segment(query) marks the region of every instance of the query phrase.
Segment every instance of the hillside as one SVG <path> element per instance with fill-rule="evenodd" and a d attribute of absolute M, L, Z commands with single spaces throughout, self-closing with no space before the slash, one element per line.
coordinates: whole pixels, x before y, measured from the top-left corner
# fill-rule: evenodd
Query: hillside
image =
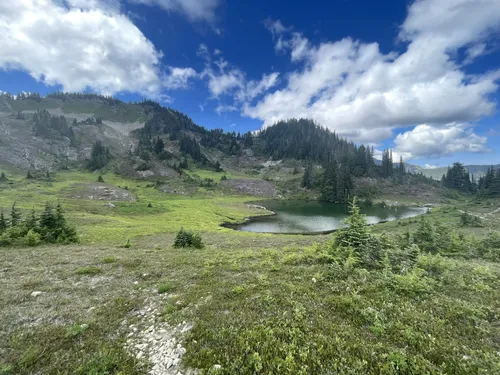
<path fill-rule="evenodd" d="M 140 106 L 133 104 L 127 104 L 117 101 L 110 101 L 101 96 L 89 95 L 78 97 L 64 97 L 50 96 L 46 98 L 29 98 L 16 100 L 6 95 L 0 95 L 0 161 L 5 165 L 25 170 L 31 169 L 40 170 L 53 170 L 62 169 L 72 166 L 78 166 L 88 159 L 92 144 L 99 139 L 117 155 L 125 154 L 133 143 L 133 139 L 129 135 L 130 131 L 141 126 L 145 116 L 144 112 Z M 41 119 L 40 125 L 45 128 L 45 132 L 35 130 L 35 123 L 37 118 Z"/>

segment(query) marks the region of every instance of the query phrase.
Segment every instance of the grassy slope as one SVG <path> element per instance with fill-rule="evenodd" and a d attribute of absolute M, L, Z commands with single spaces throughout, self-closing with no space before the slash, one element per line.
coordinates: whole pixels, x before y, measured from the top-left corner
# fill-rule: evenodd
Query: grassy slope
<path fill-rule="evenodd" d="M 116 202 L 116 209 L 105 207 L 104 201 L 72 200 L 67 189 L 76 183 L 95 182 L 97 175 L 81 172 L 63 172 L 51 183 L 27 183 L 19 175 L 13 184 L 0 190 L 2 206 L 7 208 L 14 199 L 22 209 L 41 208 L 46 200 L 60 199 L 83 239 L 80 245 L 27 248 L 5 248 L 0 250 L 0 280 L 3 290 L 0 300 L 0 373 L 134 374 L 144 372 L 144 364 L 127 355 L 122 348 L 128 330 L 120 322 L 134 323 L 131 311 L 143 307 L 146 298 L 154 300 L 159 285 L 168 283 L 173 294 L 163 301 L 162 319 L 175 323 L 186 320 L 197 324 L 185 340 L 188 351 L 184 361 L 186 365 L 214 373 L 213 365 L 221 364 L 220 374 L 327 374 L 331 373 L 352 374 L 492 374 L 499 370 L 500 333 L 497 321 L 500 307 L 499 266 L 494 263 L 427 256 L 420 257 L 419 266 L 426 273 L 399 278 L 379 272 L 360 270 L 347 271 L 321 261 L 311 243 L 328 241 L 329 236 L 295 236 L 242 233 L 218 227 L 222 221 L 237 220 L 255 213 L 243 203 L 252 197 L 224 196 L 214 190 L 190 197 L 166 195 L 146 186 L 147 182 L 126 180 L 116 175 L 103 175 L 107 183 L 128 187 L 138 197 L 137 202 Z M 181 226 L 201 232 L 207 246 L 202 250 L 180 250 L 172 248 L 174 234 Z M 452 224 L 458 222 L 459 210 L 443 207 L 428 216 Z M 374 226 L 374 231 L 402 232 L 414 225 L 404 221 Z M 475 212 L 490 212 L 499 202 L 478 205 L 464 200 L 456 204 Z M 498 226 L 498 215 L 487 219 L 487 228 L 471 229 L 470 233 L 481 235 Z M 119 248 L 131 237 L 133 248 Z M 216 179 L 213 173 L 195 171 L 202 176 Z M 35 290 L 44 292 L 40 297 L 30 297 Z"/>

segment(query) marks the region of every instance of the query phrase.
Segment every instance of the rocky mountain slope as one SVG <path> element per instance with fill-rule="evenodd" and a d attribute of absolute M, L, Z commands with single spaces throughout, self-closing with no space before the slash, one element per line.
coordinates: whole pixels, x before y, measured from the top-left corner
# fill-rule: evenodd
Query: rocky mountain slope
<path fill-rule="evenodd" d="M 103 98 L 96 96 L 60 99 L 51 97 L 35 99 L 14 99 L 6 95 L 0 95 L 0 163 L 20 169 L 50 170 L 65 168 L 82 162 L 88 159 L 92 144 L 99 139 L 117 155 L 125 154 L 133 145 L 134 141 L 129 132 L 143 125 L 145 115 L 140 106 L 118 102 L 108 102 Z M 36 112 L 45 111 L 55 118 L 63 116 L 74 137 L 70 138 L 65 134 L 51 133 L 44 135 L 37 134 L 34 129 Z"/>

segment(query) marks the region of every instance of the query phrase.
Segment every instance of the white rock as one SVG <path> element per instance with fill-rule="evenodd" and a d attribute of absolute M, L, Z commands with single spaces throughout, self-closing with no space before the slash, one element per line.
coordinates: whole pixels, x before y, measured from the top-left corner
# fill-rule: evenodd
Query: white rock
<path fill-rule="evenodd" d="M 173 362 L 173 361 L 170 357 L 167 362 L 166 368 L 168 369 L 172 366 Z"/>
<path fill-rule="evenodd" d="M 219 364 L 215 364 L 213 367 L 214 369 L 218 369 L 217 370 L 222 368 L 223 367 Z"/>
<path fill-rule="evenodd" d="M 44 293 L 40 291 L 33 291 L 31 294 L 32 297 L 36 297 Z"/>

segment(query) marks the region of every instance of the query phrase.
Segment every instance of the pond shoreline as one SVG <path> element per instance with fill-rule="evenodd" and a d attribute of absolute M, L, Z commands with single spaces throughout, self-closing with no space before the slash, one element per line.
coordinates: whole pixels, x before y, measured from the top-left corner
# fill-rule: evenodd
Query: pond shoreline
<path fill-rule="evenodd" d="M 260 204 L 255 204 L 255 202 L 249 202 L 246 204 L 259 208 L 264 209 L 270 212 L 262 215 L 255 215 L 247 217 L 241 222 L 224 222 L 219 225 L 221 227 L 238 231 L 242 231 L 241 227 L 253 221 L 268 217 L 276 216 L 277 213 L 268 209 L 264 206 Z M 331 230 L 308 232 L 268 232 L 246 231 L 244 232 L 253 233 L 269 234 L 282 235 L 291 235 L 314 236 L 325 235 L 333 233 L 343 228 L 336 228 Z M 374 226 L 374 225 L 387 223 L 393 221 L 400 220 L 402 219 L 395 219 L 393 220 L 382 220 L 376 223 L 368 224 L 366 225 L 370 226 Z M 419 216 L 426 213 L 427 211 L 418 214 L 410 217 Z M 422 208 L 427 208 L 428 211 L 430 207 L 419 207 Z"/>

